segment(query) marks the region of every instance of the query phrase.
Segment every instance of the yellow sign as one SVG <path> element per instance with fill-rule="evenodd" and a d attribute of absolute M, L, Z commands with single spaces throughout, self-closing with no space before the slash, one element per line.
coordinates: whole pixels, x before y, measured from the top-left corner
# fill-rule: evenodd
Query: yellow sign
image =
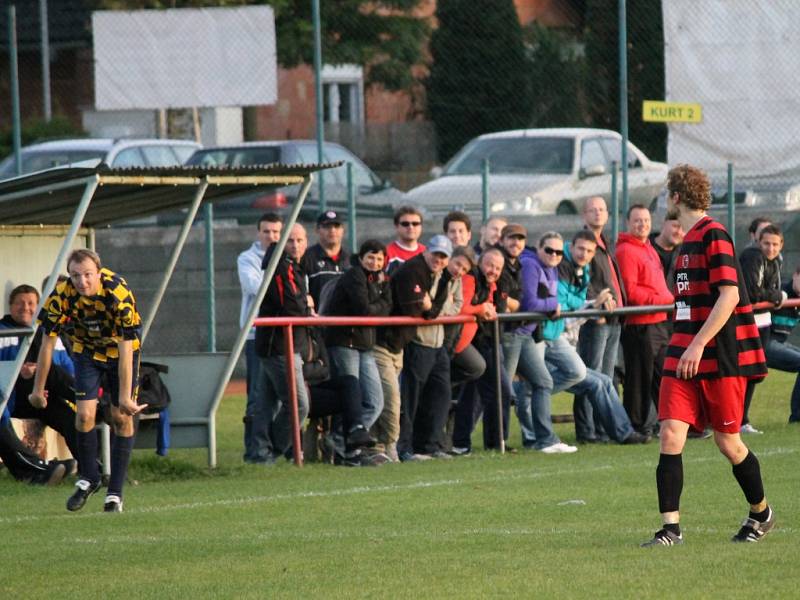
<path fill-rule="evenodd" d="M 698 123 L 702 121 L 702 106 L 697 103 L 679 103 L 658 101 L 644 100 L 642 110 L 643 120 L 647 122 L 679 122 Z"/>

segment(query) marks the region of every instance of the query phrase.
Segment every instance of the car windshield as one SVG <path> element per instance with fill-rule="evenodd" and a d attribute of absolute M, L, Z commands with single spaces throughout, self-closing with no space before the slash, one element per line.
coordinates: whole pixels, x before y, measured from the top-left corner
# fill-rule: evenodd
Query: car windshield
<path fill-rule="evenodd" d="M 266 147 L 238 148 L 207 150 L 197 151 L 186 164 L 213 167 L 226 165 L 231 167 L 253 165 L 263 165 L 281 162 L 281 152 L 278 146 Z"/>
<path fill-rule="evenodd" d="M 516 138 L 495 138 L 474 140 L 455 156 L 445 168 L 443 175 L 464 175 L 481 173 L 483 161 L 488 160 L 491 174 L 568 174 L 572 172 L 573 164 L 574 140 L 570 138 L 554 137 L 518 137 Z"/>
<path fill-rule="evenodd" d="M 30 173 L 68 164 L 89 160 L 101 160 L 106 156 L 106 150 L 52 150 L 37 152 L 23 152 L 22 159 L 22 168 L 23 174 Z M 17 175 L 15 161 L 13 155 L 0 163 L 0 179 L 10 178 Z"/>

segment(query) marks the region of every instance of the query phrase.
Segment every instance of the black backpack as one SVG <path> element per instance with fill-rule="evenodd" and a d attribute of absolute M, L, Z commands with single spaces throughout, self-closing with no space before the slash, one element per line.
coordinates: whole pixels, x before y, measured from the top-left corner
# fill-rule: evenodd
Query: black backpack
<path fill-rule="evenodd" d="M 137 403 L 149 405 L 142 412 L 146 414 L 157 414 L 167 408 L 171 401 L 170 393 L 160 376 L 161 372 L 165 374 L 169 372 L 169 366 L 151 362 L 141 362 L 139 373 L 139 390 Z"/>

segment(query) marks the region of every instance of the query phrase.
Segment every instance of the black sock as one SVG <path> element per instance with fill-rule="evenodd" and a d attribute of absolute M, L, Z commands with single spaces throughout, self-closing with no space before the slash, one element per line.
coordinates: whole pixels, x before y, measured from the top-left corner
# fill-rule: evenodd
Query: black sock
<path fill-rule="evenodd" d="M 80 477 L 94 483 L 98 482 L 101 478 L 98 463 L 98 446 L 97 433 L 94 429 L 88 432 L 76 431 L 79 469 Z"/>
<path fill-rule="evenodd" d="M 656 471 L 656 475 L 659 505 L 659 512 L 663 513 L 670 512 L 674 512 L 679 510 L 679 503 L 683 485 L 683 477 L 682 454 L 671 455 L 661 453 Z"/>
<path fill-rule="evenodd" d="M 108 495 L 116 495 L 122 498 L 122 490 L 126 477 L 134 440 L 134 436 L 126 437 L 115 435 L 113 438 L 111 448 L 111 470 L 108 488 Z"/>
<path fill-rule="evenodd" d="M 754 519 L 760 522 L 766 522 L 769 516 L 770 509 L 768 505 L 767 508 L 760 512 L 753 512 L 752 509 L 749 513 L 749 518 Z"/>
<path fill-rule="evenodd" d="M 670 524 L 665 523 L 662 528 L 673 533 L 676 535 L 680 536 L 681 535 L 681 531 L 680 526 L 678 523 L 668 523 Z"/>
<path fill-rule="evenodd" d="M 752 505 L 758 504 L 765 498 L 759 463 L 753 452 L 750 450 L 744 460 L 732 467 L 732 471 L 744 494 L 748 503 Z"/>

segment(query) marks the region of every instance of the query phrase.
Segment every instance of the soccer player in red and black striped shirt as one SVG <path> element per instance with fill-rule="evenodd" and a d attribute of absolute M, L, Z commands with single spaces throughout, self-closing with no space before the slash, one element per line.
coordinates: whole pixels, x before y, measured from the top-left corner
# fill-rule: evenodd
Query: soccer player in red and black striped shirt
<path fill-rule="evenodd" d="M 711 203 L 710 183 L 704 172 L 688 165 L 679 165 L 670 171 L 668 177 L 668 207 L 677 209 L 680 222 L 686 234 L 675 262 L 675 311 L 673 317 L 673 331 L 664 365 L 659 401 L 661 455 L 656 472 L 659 506 L 664 525 L 644 547 L 683 543 L 679 522 L 679 503 L 683 482 L 682 452 L 690 425 L 702 431 L 708 421 L 714 431 L 714 439 L 720 450 L 731 463 L 733 472 L 750 506 L 750 512 L 732 541 L 739 542 L 756 542 L 774 527 L 774 513 L 766 501 L 758 459 L 742 442 L 739 433 L 743 412 L 745 387 L 748 380 L 765 377 L 767 371 L 764 355 L 750 303 L 730 236 L 724 227 L 705 213 Z"/>

